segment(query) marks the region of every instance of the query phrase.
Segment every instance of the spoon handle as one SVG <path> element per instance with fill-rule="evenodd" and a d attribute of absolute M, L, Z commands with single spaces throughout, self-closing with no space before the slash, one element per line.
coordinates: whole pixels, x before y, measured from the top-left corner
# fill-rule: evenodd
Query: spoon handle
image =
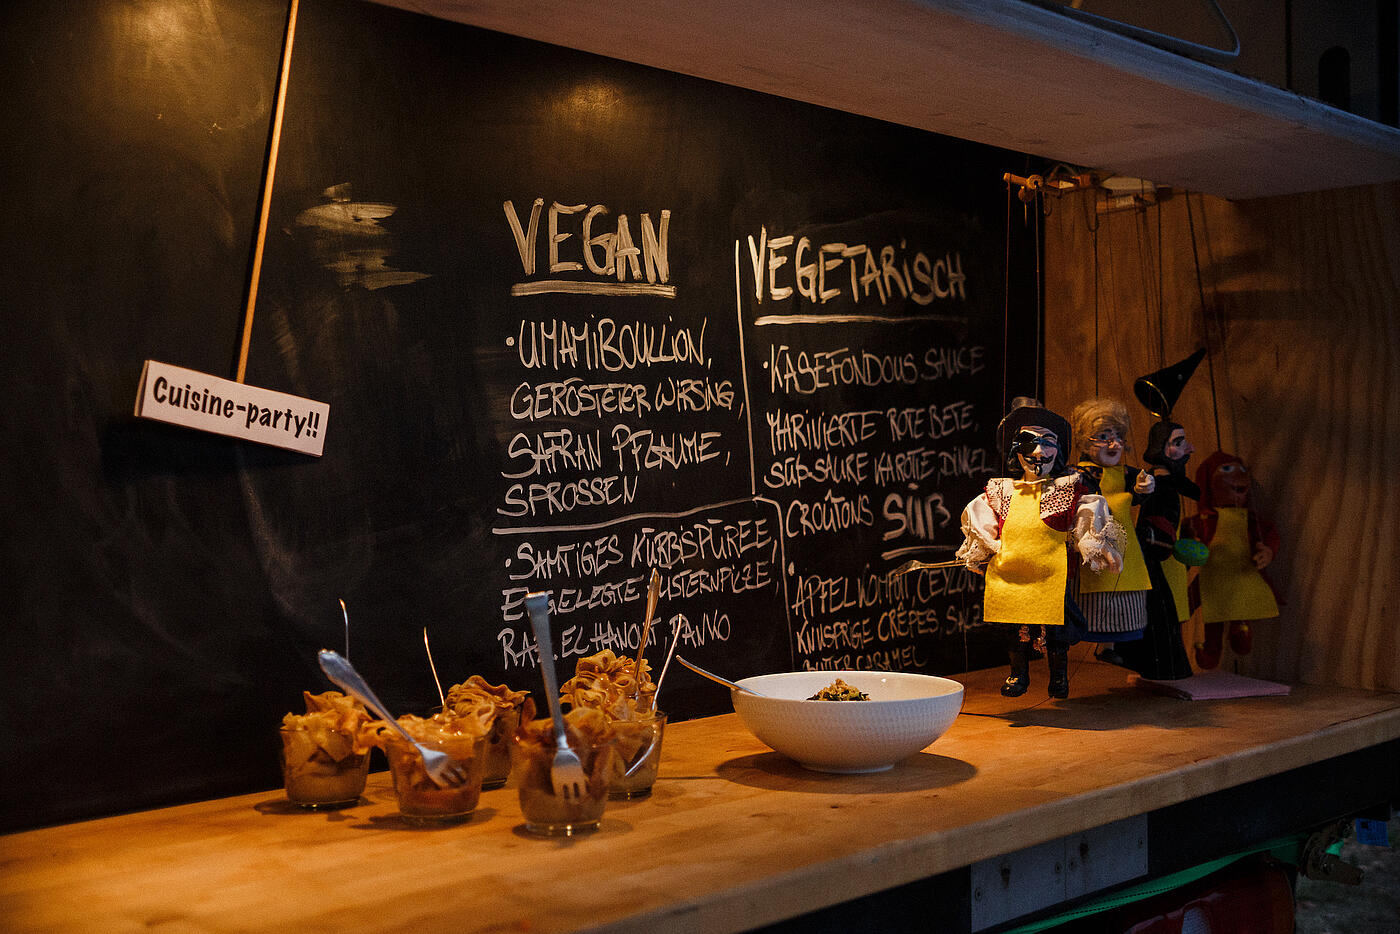
<path fill-rule="evenodd" d="M 715 682 L 746 694 L 761 696 L 759 693 L 717 675 L 697 666 L 676 654 L 675 660 L 692 671 Z"/>
<path fill-rule="evenodd" d="M 542 592 L 534 592 L 527 594 L 525 601 L 537 646 L 539 661 L 546 692 L 546 697 L 554 723 L 557 738 L 567 735 L 560 707 L 558 681 L 553 659 L 552 642 L 548 612 L 549 594 Z"/>
<path fill-rule="evenodd" d="M 641 665 L 650 630 L 659 598 L 661 583 L 660 574 L 654 568 L 651 573 L 646 603 L 645 614 L 641 629 L 637 651 L 633 665 L 634 681 L 634 696 L 640 692 L 642 675 Z"/>
<path fill-rule="evenodd" d="M 347 660 L 331 650 L 323 649 L 317 654 L 320 666 L 329 679 L 350 694 L 356 697 L 385 722 L 394 728 L 410 743 L 417 744 L 392 715 Z"/>

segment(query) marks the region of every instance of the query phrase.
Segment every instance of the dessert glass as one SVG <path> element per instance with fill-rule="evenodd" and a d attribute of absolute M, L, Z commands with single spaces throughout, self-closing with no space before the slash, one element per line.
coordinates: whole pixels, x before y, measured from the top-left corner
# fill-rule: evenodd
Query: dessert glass
<path fill-rule="evenodd" d="M 416 748 L 401 737 L 395 734 L 384 736 L 384 748 L 388 758 L 401 816 L 408 821 L 418 823 L 450 823 L 468 819 L 479 801 L 486 758 L 486 736 L 444 735 L 434 739 L 418 739 L 427 748 L 444 752 L 465 768 L 468 778 L 460 785 L 440 787 L 428 776 L 422 765 L 422 758 Z"/>
<path fill-rule="evenodd" d="M 490 731 L 486 738 L 485 763 L 483 777 L 483 789 L 491 789 L 502 787 L 509 777 L 512 767 L 512 739 L 520 724 L 521 712 L 519 707 L 498 708 Z"/>
<path fill-rule="evenodd" d="M 551 720 L 538 720 L 523 726 L 515 735 L 516 763 L 519 800 L 526 832 L 542 836 L 571 836 L 596 830 L 606 807 L 610 776 L 615 767 L 615 738 L 609 734 L 600 734 L 590 741 L 573 734 L 570 738 L 570 746 L 579 757 L 587 777 L 583 792 L 578 798 L 567 800 L 555 794 L 550 772 L 556 748 Z"/>
<path fill-rule="evenodd" d="M 368 751 L 359 754 L 354 751 L 354 737 L 344 730 L 330 728 L 320 729 L 302 729 L 283 727 L 279 730 L 282 743 L 281 759 L 287 799 L 294 805 L 309 810 L 326 810 L 347 807 L 358 803 L 365 788 L 370 757 Z"/>
<path fill-rule="evenodd" d="M 665 713 L 655 712 L 647 719 L 628 721 L 616 721 L 611 725 L 617 736 L 618 757 L 608 787 L 610 799 L 633 799 L 649 796 L 658 774 L 663 740 L 667 717 Z"/>
<path fill-rule="evenodd" d="M 522 720 L 522 706 L 530 697 L 529 692 L 513 690 L 505 684 L 493 685 L 480 675 L 472 675 L 465 682 L 451 686 L 445 696 L 444 709 L 459 717 L 474 718 L 489 724 L 487 759 L 482 787 L 489 789 L 500 787 L 506 783 L 512 770 L 512 738 Z"/>

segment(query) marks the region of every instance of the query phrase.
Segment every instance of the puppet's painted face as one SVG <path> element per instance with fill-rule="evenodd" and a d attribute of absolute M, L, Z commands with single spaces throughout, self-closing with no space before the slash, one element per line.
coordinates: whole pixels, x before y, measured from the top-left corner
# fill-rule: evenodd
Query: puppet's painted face
<path fill-rule="evenodd" d="M 1183 465 L 1196 450 L 1187 438 L 1183 428 L 1172 429 L 1171 435 L 1164 446 L 1163 452 L 1166 459 L 1173 464 Z"/>
<path fill-rule="evenodd" d="M 1116 428 L 1100 425 L 1089 438 L 1089 455 L 1093 462 L 1102 467 L 1111 467 L 1119 465 L 1126 450 L 1126 443 Z"/>
<path fill-rule="evenodd" d="M 1217 468 L 1211 479 L 1211 495 L 1215 507 L 1247 507 L 1251 478 L 1248 470 L 1242 463 L 1228 462 Z"/>
<path fill-rule="evenodd" d="M 1025 426 L 1017 432 L 1013 447 L 1023 472 L 1022 480 L 1033 480 L 1048 476 L 1054 466 L 1059 450 L 1059 440 L 1053 431 L 1037 426 Z"/>

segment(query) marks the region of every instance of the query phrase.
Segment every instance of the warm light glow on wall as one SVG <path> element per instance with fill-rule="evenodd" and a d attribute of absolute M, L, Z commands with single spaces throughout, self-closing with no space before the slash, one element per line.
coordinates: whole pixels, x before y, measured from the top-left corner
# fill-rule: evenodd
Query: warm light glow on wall
<path fill-rule="evenodd" d="M 556 118 L 569 122 L 579 129 L 591 127 L 606 127 L 616 123 L 630 108 L 627 97 L 619 86 L 605 79 L 583 79 L 556 102 Z"/>

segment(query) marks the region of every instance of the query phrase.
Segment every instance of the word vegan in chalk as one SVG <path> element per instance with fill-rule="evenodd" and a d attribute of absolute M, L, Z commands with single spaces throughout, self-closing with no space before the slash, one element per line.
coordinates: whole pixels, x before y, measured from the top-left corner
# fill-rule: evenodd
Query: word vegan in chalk
<path fill-rule="evenodd" d="M 669 284 L 668 240 L 671 211 L 663 208 L 657 225 L 648 213 L 641 214 L 638 235 L 634 238 L 627 213 L 618 214 L 611 222 L 609 209 L 603 205 L 552 203 L 547 212 L 547 234 L 543 247 L 538 246 L 541 214 L 544 209 L 544 198 L 535 198 L 527 222 L 523 224 L 512 200 L 502 205 L 520 257 L 523 272 L 527 279 L 512 286 L 513 296 L 563 292 L 617 296 L 648 295 L 676 298 L 675 286 Z M 537 253 L 541 248 L 546 254 L 548 274 L 578 273 L 586 269 L 591 278 L 528 279 L 535 274 Z"/>
<path fill-rule="evenodd" d="M 135 407 L 136 416 L 296 451 L 320 457 L 322 453 L 329 412 L 327 404 L 292 395 L 255 387 L 148 359 L 144 366 Z"/>

